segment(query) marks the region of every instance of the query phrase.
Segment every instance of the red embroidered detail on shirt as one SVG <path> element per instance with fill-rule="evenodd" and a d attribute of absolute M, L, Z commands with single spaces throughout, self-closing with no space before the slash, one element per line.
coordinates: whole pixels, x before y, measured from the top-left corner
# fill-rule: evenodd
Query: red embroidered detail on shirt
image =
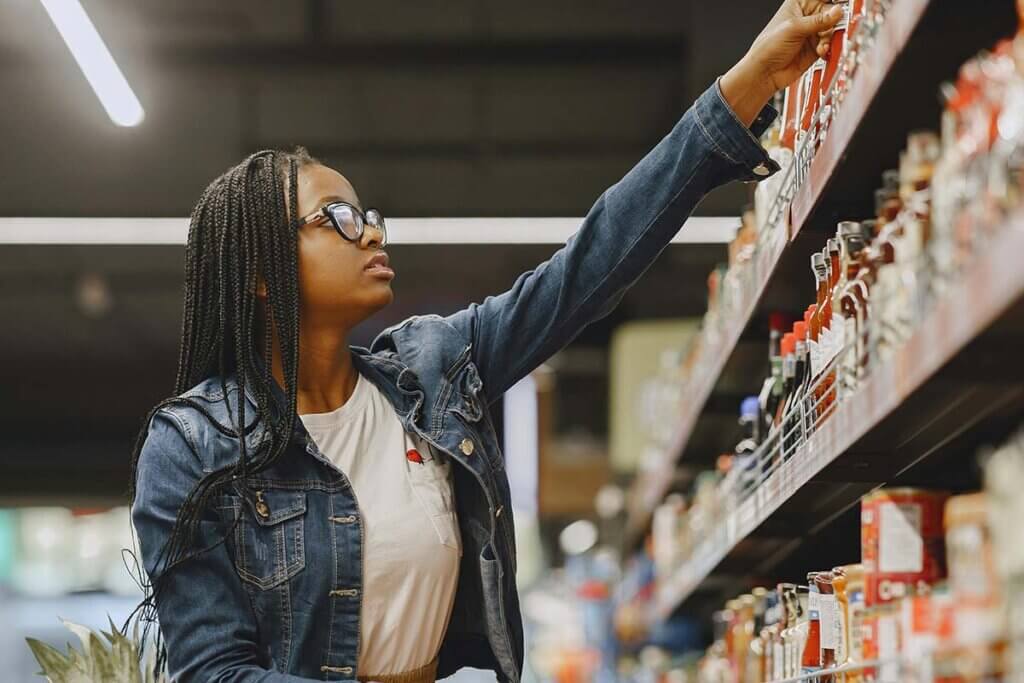
<path fill-rule="evenodd" d="M 407 453 L 407 459 L 412 462 L 423 464 L 424 460 L 420 454 L 416 449 L 410 449 Z"/>

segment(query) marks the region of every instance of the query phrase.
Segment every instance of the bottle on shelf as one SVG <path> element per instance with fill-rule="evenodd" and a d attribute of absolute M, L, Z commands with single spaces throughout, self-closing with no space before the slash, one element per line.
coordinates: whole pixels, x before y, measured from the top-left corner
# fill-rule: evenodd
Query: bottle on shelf
<path fill-rule="evenodd" d="M 840 248 L 838 238 L 828 238 L 824 256 L 826 260 L 827 286 L 821 319 L 819 336 L 821 341 L 819 347 L 820 361 L 820 395 L 817 415 L 819 423 L 824 421 L 831 413 L 834 408 L 836 390 L 835 385 L 836 372 L 832 366 L 836 353 L 837 332 L 833 324 L 834 314 L 833 303 L 840 276 Z"/>
<path fill-rule="evenodd" d="M 743 676 L 736 679 L 744 683 L 761 683 L 765 680 L 765 658 L 766 654 L 764 632 L 769 605 L 768 600 L 768 591 L 762 587 L 756 587 L 750 592 L 754 599 L 750 641 L 747 648 Z"/>
<path fill-rule="evenodd" d="M 769 374 L 763 383 L 759 399 L 762 418 L 762 433 L 766 438 L 769 434 L 784 393 L 784 381 L 782 340 L 786 323 L 786 317 L 780 313 L 772 313 L 769 317 Z"/>
<path fill-rule="evenodd" d="M 778 599 L 775 591 L 762 588 L 764 592 L 766 608 L 761 632 L 763 653 L 760 672 L 760 681 L 774 680 L 772 677 L 775 665 L 775 639 L 779 622 L 778 605 Z"/>
<path fill-rule="evenodd" d="M 809 586 L 797 585 L 796 590 L 796 620 L 791 637 L 789 663 L 789 677 L 795 677 L 803 674 L 803 656 L 809 635 L 810 626 L 809 605 Z"/>
<path fill-rule="evenodd" d="M 860 254 L 864 247 L 864 241 L 862 224 L 855 221 L 841 221 L 837 227 L 840 247 L 839 270 L 840 277 L 834 289 L 833 308 L 837 362 L 836 399 L 840 400 L 854 391 L 857 381 L 857 370 L 860 353 L 858 330 L 863 323 L 866 297 L 856 279 L 860 266 Z"/>
<path fill-rule="evenodd" d="M 902 225 L 895 254 L 895 267 L 901 284 L 896 291 L 897 299 L 893 308 L 891 325 L 897 343 L 906 340 L 915 326 L 920 322 L 921 314 L 927 304 L 931 288 L 928 245 L 931 237 L 931 184 L 940 149 L 938 137 L 933 131 L 913 131 L 908 136 L 906 149 L 901 157 L 900 180 L 900 196 L 903 207 L 899 218 Z"/>
<path fill-rule="evenodd" d="M 653 510 L 651 528 L 651 552 L 656 574 L 667 575 L 682 559 L 683 551 L 681 541 L 684 535 L 687 508 L 685 499 L 681 494 L 673 493 L 668 495 L 664 501 Z"/>
<path fill-rule="evenodd" d="M 875 235 L 867 254 L 867 263 L 862 275 L 870 304 L 872 322 L 866 326 L 866 348 L 862 363 L 866 366 L 873 364 L 880 355 L 882 346 L 887 346 L 891 337 L 885 323 L 889 320 L 889 307 L 892 302 L 890 289 L 898 285 L 895 272 L 891 267 L 895 261 L 895 241 L 898 236 L 898 225 L 897 217 L 901 208 L 898 192 L 898 171 L 888 170 L 883 173 L 883 187 L 876 191 L 876 216 L 874 225 Z"/>
<path fill-rule="evenodd" d="M 991 523 L 992 507 L 987 492 L 978 492 L 954 496 L 948 499 L 944 508 L 945 539 L 950 588 L 957 600 L 958 610 L 955 616 L 957 631 L 975 643 L 984 644 L 995 642 L 1006 629 L 1005 615 L 1001 608 L 1005 599 L 996 568 L 993 552 Z"/>
<path fill-rule="evenodd" d="M 822 668 L 820 641 L 821 633 L 820 608 L 820 591 L 817 580 L 818 572 L 809 572 L 807 576 L 808 586 L 808 622 L 807 635 L 801 657 L 801 675 L 808 675 L 814 674 Z"/>
<path fill-rule="evenodd" d="M 786 332 L 782 338 L 780 346 L 780 353 L 782 357 L 782 393 L 773 413 L 772 426 L 772 431 L 779 429 L 783 418 L 783 413 L 786 401 L 793 390 L 796 376 L 796 354 L 794 333 Z"/>
<path fill-rule="evenodd" d="M 777 132 L 773 131 L 767 136 L 773 145 L 777 135 L 779 150 L 785 152 L 780 158 L 780 165 L 784 170 L 788 163 L 796 164 L 795 185 L 803 183 L 810 162 L 816 150 L 827 135 L 850 86 L 858 66 L 870 49 L 885 12 L 883 8 L 890 0 L 836 0 L 844 8 L 844 15 L 831 34 L 827 58 L 818 59 L 786 89 L 781 99 L 781 114 Z"/>
<path fill-rule="evenodd" d="M 737 468 L 739 473 L 737 484 L 740 490 L 739 503 L 751 491 L 756 487 L 760 479 L 760 472 L 755 459 L 761 437 L 761 415 L 759 402 L 757 396 L 749 396 L 743 399 L 740 409 L 739 422 L 741 429 L 741 438 L 734 450 L 735 456 L 732 465 Z"/>
<path fill-rule="evenodd" d="M 825 139 L 835 113 L 835 108 L 840 90 L 845 88 L 845 72 L 840 68 L 844 61 L 846 48 L 846 38 L 850 15 L 850 8 L 848 3 L 844 1 L 840 5 L 843 10 L 843 16 L 833 29 L 825 67 L 823 72 L 819 108 L 819 143 Z"/>
<path fill-rule="evenodd" d="M 742 607 L 740 597 L 726 602 L 723 618 L 725 622 L 724 635 L 724 654 L 731 676 L 736 676 L 737 667 L 737 659 L 745 644 L 741 633 Z"/>
<path fill-rule="evenodd" d="M 780 410 L 780 423 L 779 448 L 782 461 L 791 457 L 802 437 L 802 422 L 803 418 L 802 407 L 803 394 L 807 371 L 807 358 L 806 323 L 797 320 L 792 329 L 789 348 L 792 352 L 786 356 L 792 359 L 788 366 L 792 371 Z"/>
<path fill-rule="evenodd" d="M 751 641 L 754 637 L 754 611 L 757 600 L 753 594 L 749 593 L 739 596 L 740 612 L 737 622 L 737 633 L 736 652 L 737 680 L 742 682 L 746 673 L 746 655 Z"/>
<path fill-rule="evenodd" d="M 804 320 L 794 324 L 794 333 L 797 340 L 796 348 L 797 354 L 797 370 L 796 385 L 794 390 L 790 407 L 791 411 L 791 426 L 788 431 L 791 445 L 789 450 L 790 454 L 797 446 L 803 442 L 807 431 L 807 421 L 809 417 L 807 409 L 807 396 L 811 381 L 811 356 L 809 322 L 814 314 L 813 306 L 805 311 Z"/>
<path fill-rule="evenodd" d="M 821 370 L 821 346 L 820 341 L 822 321 L 828 289 L 828 265 L 824 253 L 816 252 L 811 255 L 811 266 L 815 284 L 816 300 L 812 314 L 809 320 L 808 334 L 809 332 L 808 350 L 810 358 L 810 372 L 808 378 L 813 383 L 817 378 Z"/>
<path fill-rule="evenodd" d="M 779 583 L 776 587 L 776 591 L 778 603 L 778 624 L 773 642 L 774 646 L 773 655 L 773 667 L 770 680 L 775 681 L 790 677 L 790 649 L 793 629 L 796 624 L 796 607 L 795 603 L 796 585 L 791 583 Z"/>
<path fill-rule="evenodd" d="M 850 5 L 849 22 L 846 35 L 846 51 L 843 62 L 844 80 L 847 86 L 855 75 L 860 62 L 862 53 L 867 43 L 867 28 L 864 22 L 867 3 L 863 0 L 852 0 Z M 846 87 L 840 90 L 840 103 L 844 98 Z"/>
<path fill-rule="evenodd" d="M 832 583 L 834 576 L 831 571 L 822 571 L 815 573 L 814 579 L 818 592 L 819 632 L 819 661 L 822 669 L 829 669 L 835 667 L 837 638 L 836 629 L 836 600 Z M 817 679 L 823 683 L 832 683 L 835 677 L 831 675 L 822 675 Z"/>
<path fill-rule="evenodd" d="M 832 568 L 832 587 L 834 598 L 833 629 L 834 635 L 834 658 L 835 666 L 843 665 L 846 661 L 848 644 L 849 597 L 847 592 L 848 586 L 847 569 L 844 565 Z"/>
<path fill-rule="evenodd" d="M 805 86 L 805 95 L 803 99 L 801 120 L 797 138 L 798 158 L 802 151 L 807 156 L 800 163 L 806 163 L 817 146 L 817 137 L 818 133 L 817 116 L 821 97 L 822 81 L 826 64 L 825 59 L 818 59 L 811 67 L 806 76 L 808 82 Z"/>
<path fill-rule="evenodd" d="M 855 666 L 864 661 L 863 650 L 863 622 L 865 606 L 864 566 L 858 563 L 843 567 L 846 583 L 845 589 L 846 599 L 844 625 L 845 664 Z M 846 676 L 846 683 L 862 683 L 862 673 L 854 668 Z"/>
<path fill-rule="evenodd" d="M 803 85 L 804 80 L 802 77 L 797 79 L 786 88 L 782 114 L 782 131 L 780 139 L 781 145 L 791 151 L 795 150 L 797 134 L 800 124 L 800 91 Z"/>

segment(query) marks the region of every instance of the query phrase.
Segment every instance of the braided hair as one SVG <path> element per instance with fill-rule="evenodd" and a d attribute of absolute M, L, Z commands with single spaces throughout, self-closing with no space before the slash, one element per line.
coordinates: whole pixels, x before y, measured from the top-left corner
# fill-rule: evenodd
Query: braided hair
<path fill-rule="evenodd" d="M 141 639 L 144 644 L 156 617 L 156 602 L 170 570 L 224 542 L 234 525 L 214 544 L 190 554 L 199 522 L 211 499 L 234 482 L 242 492 L 247 490 L 246 476 L 269 467 L 285 451 L 294 426 L 298 364 L 299 300 L 297 245 L 297 180 L 299 167 L 321 163 L 300 146 L 291 152 L 267 149 L 252 154 L 209 183 L 191 213 L 185 260 L 185 284 L 181 340 L 174 394 L 151 409 L 132 449 L 129 497 L 134 505 L 139 457 L 153 417 L 163 407 L 187 405 L 203 414 L 218 431 L 238 439 L 240 455 L 236 463 L 204 475 L 183 500 L 170 535 L 158 555 L 157 568 L 166 560 L 166 567 L 148 582 L 145 571 L 134 572 L 145 596 L 121 627 L 126 636 L 129 622 L 138 611 L 145 625 Z M 235 372 L 238 384 L 237 421 L 231 416 L 231 430 L 220 424 L 201 403 L 180 395 L 206 379 L 217 376 L 226 398 L 225 377 Z M 271 324 L 278 332 L 288 407 L 276 406 L 271 389 Z M 244 438 L 258 423 L 270 425 L 269 437 L 261 441 L 251 463 Z M 244 425 L 245 386 L 252 385 L 257 404 L 257 418 L 249 427 Z M 167 661 L 166 647 L 157 632 L 155 672 L 163 671 Z M 258 305 L 256 290 L 258 274 L 265 281 L 267 296 L 265 311 Z M 256 365 L 254 345 L 263 337 L 263 368 Z"/>

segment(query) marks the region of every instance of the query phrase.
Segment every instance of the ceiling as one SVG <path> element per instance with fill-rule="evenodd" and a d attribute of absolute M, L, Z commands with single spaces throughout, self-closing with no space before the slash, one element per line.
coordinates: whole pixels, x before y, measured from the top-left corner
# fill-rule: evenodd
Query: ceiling
<path fill-rule="evenodd" d="M 741 55 L 770 13 L 769 2 L 708 3 L 701 0 L 435 0 L 374 2 L 247 0 L 83 0 L 84 6 L 146 110 L 146 120 L 134 129 L 112 125 L 38 1 L 6 0 L 0 8 L 0 125 L 5 132 L 5 192 L 0 193 L 0 215 L 49 216 L 186 216 L 208 181 L 253 150 L 301 144 L 349 177 L 363 198 L 395 216 L 581 216 L 603 189 L 620 178 L 668 130 L 694 98 Z M 737 189 L 701 207 L 707 215 L 736 215 L 743 191 Z"/>
<path fill-rule="evenodd" d="M 381 206 L 388 216 L 578 216 L 667 132 L 693 99 L 740 56 L 771 12 L 764 2 L 580 0 L 500 2 L 480 0 L 444 0 L 351 2 L 247 0 L 82 0 L 143 105 L 147 117 L 136 129 L 113 126 L 37 0 L 6 0 L 0 7 L 0 128 L 5 132 L 0 216 L 187 216 L 205 183 L 253 150 L 301 144 L 349 177 L 365 201 Z M 118 495 L 127 488 L 127 453 L 149 408 L 172 390 L 180 329 L 183 252 L 178 246 L 0 245 L 0 469 L 0 495 Z M 509 287 L 517 275 L 550 256 L 558 245 L 421 246 L 388 247 L 398 268 L 395 305 L 357 330 L 352 343 L 366 344 L 379 328 L 415 313 L 446 313 Z M 615 325 L 639 317 L 697 316 L 704 312 L 707 272 L 726 255 L 722 245 L 672 245 L 610 316 L 581 335 L 573 348 L 604 348 Z M 100 277 L 110 293 L 110 311 L 92 318 L 81 306 L 78 283 L 91 273 Z M 710 195 L 697 210 L 702 215 L 737 215 L 747 189 L 738 185 Z"/>

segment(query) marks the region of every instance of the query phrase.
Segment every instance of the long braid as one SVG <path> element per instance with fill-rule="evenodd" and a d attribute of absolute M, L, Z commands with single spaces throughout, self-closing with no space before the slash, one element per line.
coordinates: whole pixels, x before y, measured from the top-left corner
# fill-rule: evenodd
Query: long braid
<path fill-rule="evenodd" d="M 231 465 L 204 475 L 185 496 L 170 534 L 157 556 L 152 582 L 136 557 L 137 579 L 145 597 L 125 621 L 120 631 L 127 636 L 130 622 L 137 613 L 144 624 L 141 641 L 146 642 L 152 625 L 157 622 L 156 604 L 171 570 L 224 542 L 234 530 L 240 515 L 220 539 L 206 548 L 194 548 L 196 531 L 213 498 L 234 484 L 240 493 L 250 493 L 246 477 L 272 465 L 284 453 L 294 428 L 297 403 L 299 300 L 297 241 L 297 184 L 299 167 L 318 163 L 302 146 L 291 152 L 262 149 L 210 182 L 191 213 L 185 259 L 181 338 L 174 392 L 150 410 L 135 441 L 131 455 L 130 502 L 135 504 L 139 457 L 155 414 L 165 407 L 188 406 L 204 416 L 216 430 L 239 441 L 239 459 Z M 202 403 L 181 395 L 197 384 L 217 375 L 228 409 L 230 428 L 220 424 Z M 278 334 L 288 406 L 275 406 L 271 389 L 272 328 Z M 259 424 L 270 426 L 250 464 L 245 436 Z M 159 631 L 155 640 L 156 652 L 155 672 L 166 671 L 167 653 Z M 256 416 L 248 426 L 245 422 L 245 388 L 250 386 L 257 403 Z M 233 372 L 237 380 L 237 416 L 232 414 L 225 381 Z M 258 317 L 256 290 L 258 276 L 266 283 L 266 304 Z M 263 333 L 263 372 L 256 364 L 254 336 Z"/>

